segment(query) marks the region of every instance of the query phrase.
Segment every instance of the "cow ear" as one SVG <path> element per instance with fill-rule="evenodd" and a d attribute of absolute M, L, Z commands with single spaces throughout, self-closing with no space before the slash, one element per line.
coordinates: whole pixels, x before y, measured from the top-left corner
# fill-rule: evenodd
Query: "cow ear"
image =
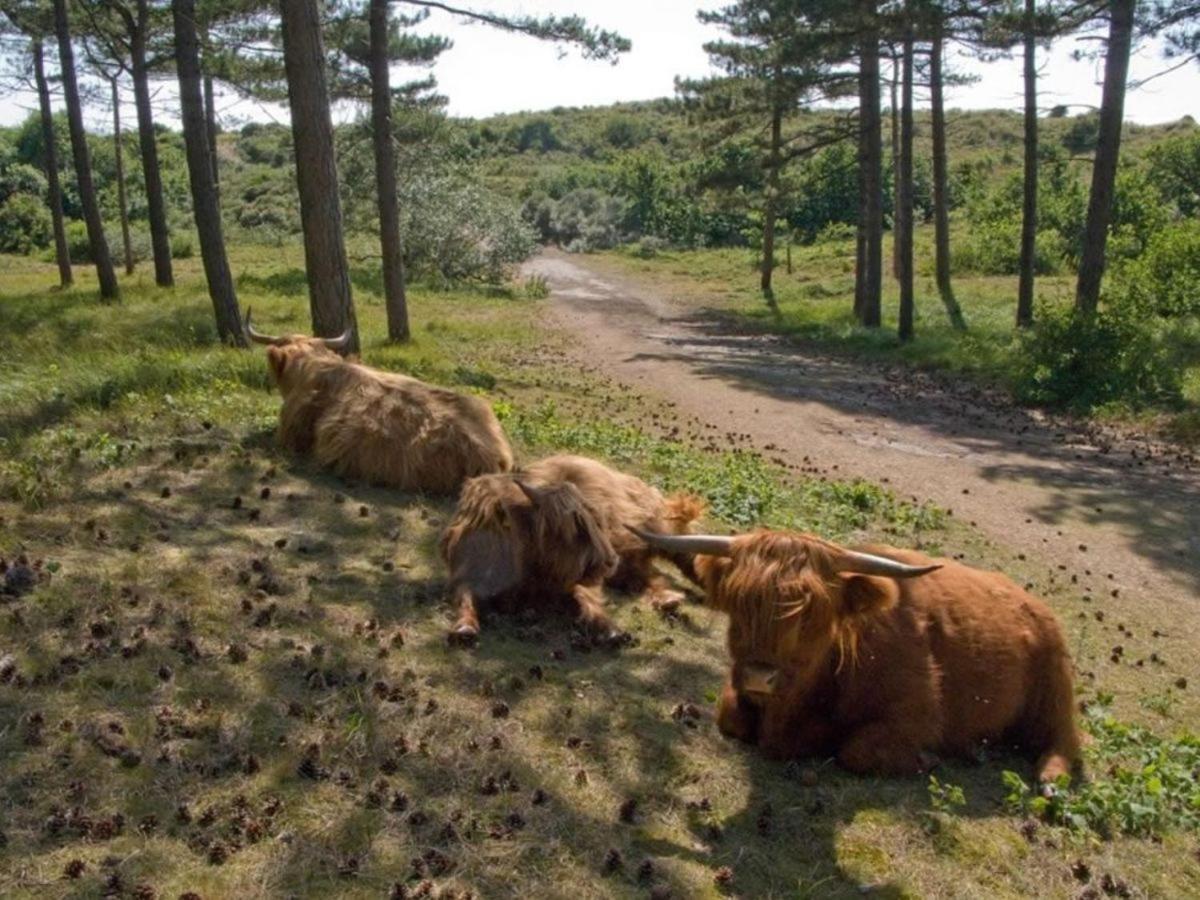
<path fill-rule="evenodd" d="M 846 616 L 867 616 L 886 610 L 895 604 L 899 598 L 899 587 L 894 579 L 884 577 L 857 575 L 840 575 L 842 586 L 842 614 Z"/>
<path fill-rule="evenodd" d="M 269 365 L 275 377 L 279 378 L 287 364 L 288 354 L 282 347 L 272 346 L 267 349 L 267 357 Z"/>

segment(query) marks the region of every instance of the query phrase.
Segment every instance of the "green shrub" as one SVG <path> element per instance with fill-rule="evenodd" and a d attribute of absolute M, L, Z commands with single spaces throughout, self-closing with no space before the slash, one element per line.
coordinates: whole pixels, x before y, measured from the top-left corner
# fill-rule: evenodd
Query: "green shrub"
<path fill-rule="evenodd" d="M 1160 339 L 1158 323 L 1124 306 L 1110 306 L 1090 317 L 1065 308 L 1042 307 L 1035 327 L 1023 337 L 1013 391 L 1021 402 L 1085 412 L 1108 404 L 1121 403 L 1137 408 L 1156 402 L 1178 402 L 1182 393 L 1181 371 Z"/>
<path fill-rule="evenodd" d="M 1151 237 L 1144 253 L 1116 273 L 1113 301 L 1144 314 L 1168 317 L 1200 314 L 1200 221 L 1186 220 L 1161 229 Z"/>
<path fill-rule="evenodd" d="M 194 253 L 193 241 L 191 235 L 183 234 L 177 234 L 172 236 L 170 244 L 171 254 L 172 258 L 179 259 L 188 259 L 192 257 Z"/>
<path fill-rule="evenodd" d="M 0 204 L 0 252 L 26 254 L 48 245 L 52 238 L 52 224 L 50 215 L 45 205 L 38 197 L 24 193 L 17 193 L 10 196 Z"/>
<path fill-rule="evenodd" d="M 1014 275 L 1019 273 L 1021 221 L 1016 218 L 975 224 L 952 246 L 953 264 L 956 271 L 967 271 L 987 275 Z M 1036 235 L 1034 261 L 1035 272 L 1040 275 L 1055 274 L 1061 270 L 1067 251 L 1066 243 L 1059 231 L 1043 230 Z"/>

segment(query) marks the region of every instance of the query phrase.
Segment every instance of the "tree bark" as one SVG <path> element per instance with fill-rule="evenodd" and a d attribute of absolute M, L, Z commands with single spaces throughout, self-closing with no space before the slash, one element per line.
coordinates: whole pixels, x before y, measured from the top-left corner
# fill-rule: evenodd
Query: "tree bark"
<path fill-rule="evenodd" d="M 900 137 L 899 128 L 899 88 L 901 68 L 901 57 L 895 53 L 893 48 L 892 61 L 892 75 L 890 87 L 891 103 L 890 129 L 891 133 L 891 162 L 893 215 L 892 274 L 897 279 L 900 275 L 898 247 L 895 240 L 894 223 L 895 212 L 899 205 L 899 173 L 898 169 Z"/>
<path fill-rule="evenodd" d="M 760 287 L 765 298 L 773 304 L 774 298 L 772 285 L 775 245 L 775 222 L 777 211 L 780 176 L 782 145 L 782 127 L 783 109 L 779 104 L 775 104 L 772 113 L 770 141 L 767 166 L 766 194 L 764 200 L 764 212 Z"/>
<path fill-rule="evenodd" d="M 1106 264 L 1106 241 L 1111 218 L 1113 195 L 1119 155 L 1124 103 L 1133 31 L 1135 0 L 1112 0 L 1109 9 L 1110 22 L 1097 144 L 1093 167 L 1092 180 L 1076 294 L 1076 309 L 1087 315 L 1094 314 L 1098 305 L 1101 282 Z"/>
<path fill-rule="evenodd" d="M 350 330 L 347 352 L 358 353 L 359 342 L 344 242 L 333 135 L 318 0 L 281 0 L 283 45 L 296 163 L 296 169 L 313 329 L 317 336 L 334 337 Z"/>
<path fill-rule="evenodd" d="M 905 31 L 902 69 L 901 132 L 899 166 L 899 202 L 896 219 L 896 231 L 899 248 L 900 278 L 899 337 L 902 342 L 910 340 L 914 333 L 913 212 L 913 63 L 914 41 L 912 23 L 906 23 Z"/>
<path fill-rule="evenodd" d="M 390 85 L 388 42 L 388 0 L 370 0 L 369 16 L 370 38 L 370 71 L 372 94 L 372 118 L 382 269 L 389 341 L 406 342 L 410 336 L 397 190 L 392 124 L 392 99 Z"/>
<path fill-rule="evenodd" d="M 1030 327 L 1033 322 L 1033 299 L 1035 272 L 1038 190 L 1038 141 L 1036 46 L 1035 24 L 1036 0 L 1025 0 L 1024 51 L 1024 154 L 1022 227 L 1020 245 L 1019 281 L 1016 321 L 1017 327 Z"/>
<path fill-rule="evenodd" d="M 138 127 L 138 136 L 147 201 L 148 215 L 154 263 L 156 284 L 162 287 L 173 286 L 173 275 L 169 229 L 165 206 L 161 173 L 157 151 L 157 137 L 154 126 L 149 84 L 149 75 L 146 57 L 146 37 L 149 15 L 149 0 L 138 0 L 136 26 L 131 39 L 131 70 Z"/>
<path fill-rule="evenodd" d="M 126 274 L 133 274 L 135 267 L 132 248 L 129 222 L 120 121 L 120 99 L 117 79 L 113 77 L 110 81 L 111 93 L 111 101 L 113 105 L 113 132 L 115 173 L 117 182 L 119 214 L 124 256 L 124 265 Z"/>
<path fill-rule="evenodd" d="M 951 281 L 951 264 L 948 187 L 948 161 L 943 74 L 944 24 L 939 14 L 934 17 L 931 40 L 930 67 L 933 188 L 935 231 L 935 270 L 937 287 L 951 325 L 957 330 L 966 330 L 966 324 L 961 308 L 954 294 Z"/>
<path fill-rule="evenodd" d="M 194 0 L 173 0 L 172 7 L 182 123 L 188 166 L 194 214 L 209 293 L 213 304 L 218 335 L 223 342 L 243 347 L 247 346 L 241 323 L 236 294 L 225 250 L 219 201 L 213 177 L 202 94 L 198 39 L 196 29 Z"/>
<path fill-rule="evenodd" d="M 205 108 L 206 130 L 206 137 L 209 147 L 209 153 L 213 171 L 213 182 L 219 198 L 220 188 L 220 169 L 217 140 L 218 132 L 215 109 L 214 81 L 211 75 L 205 74 L 203 80 L 203 89 Z"/>
<path fill-rule="evenodd" d="M 860 187 L 860 223 L 863 244 L 860 262 L 862 273 L 862 297 L 857 307 L 861 325 L 878 328 L 882 319 L 882 240 L 883 218 L 882 193 L 882 121 L 880 105 L 880 79 L 878 30 L 875 22 L 876 8 L 874 0 L 870 0 L 864 6 L 868 23 L 860 48 L 859 92 L 860 96 L 860 132 L 859 163 L 863 171 Z"/>
<path fill-rule="evenodd" d="M 42 38 L 33 38 L 32 47 L 36 85 L 38 93 L 44 152 L 44 160 L 57 261 L 61 287 L 67 287 L 73 284 L 73 276 L 65 230 L 61 187 L 58 168 L 57 149 L 50 95 L 44 67 L 44 51 Z"/>
<path fill-rule="evenodd" d="M 77 182 L 88 235 L 90 250 L 97 272 L 101 297 L 107 299 L 119 299 L 119 289 L 98 205 L 91 167 L 90 155 L 83 123 L 81 105 L 76 77 L 67 6 L 67 0 L 53 0 L 56 35 L 59 49 L 61 77 L 67 113 Z"/>

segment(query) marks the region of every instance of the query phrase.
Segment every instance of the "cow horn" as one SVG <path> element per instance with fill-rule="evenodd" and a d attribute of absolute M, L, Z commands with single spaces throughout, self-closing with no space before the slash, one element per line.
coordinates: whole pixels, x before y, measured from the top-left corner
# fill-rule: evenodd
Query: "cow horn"
<path fill-rule="evenodd" d="M 335 338 L 321 338 L 324 345 L 329 349 L 339 352 L 343 350 L 349 345 L 352 336 L 353 328 L 347 327 L 341 335 Z"/>
<path fill-rule="evenodd" d="M 652 547 L 668 552 L 717 556 L 731 556 L 733 538 L 729 536 L 715 535 L 672 535 L 649 531 L 631 526 L 626 527 Z"/>
<path fill-rule="evenodd" d="M 520 479 L 513 479 L 516 485 L 535 506 L 538 505 L 543 498 L 543 489 L 535 487 Z"/>
<path fill-rule="evenodd" d="M 271 345 L 278 345 L 282 342 L 282 338 L 263 334 L 257 331 L 253 326 L 251 322 L 251 308 L 247 307 L 243 323 L 243 331 L 247 339 L 255 343 Z"/>
<path fill-rule="evenodd" d="M 910 565 L 878 555 L 843 549 L 835 563 L 836 568 L 839 573 L 883 576 L 897 579 L 918 577 L 942 568 L 942 564 Z"/>

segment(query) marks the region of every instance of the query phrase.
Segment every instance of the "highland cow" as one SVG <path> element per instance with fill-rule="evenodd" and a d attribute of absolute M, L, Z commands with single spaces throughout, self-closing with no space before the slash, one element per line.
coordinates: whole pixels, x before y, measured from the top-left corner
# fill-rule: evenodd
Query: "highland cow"
<path fill-rule="evenodd" d="M 774 758 L 833 754 L 846 769 L 862 773 L 899 774 L 927 771 L 941 754 L 970 757 L 986 743 L 1013 741 L 1037 757 L 1036 774 L 1044 784 L 1071 770 L 1079 758 L 1079 739 L 1073 718 L 1072 666 L 1059 624 L 1047 605 L 998 573 L 975 570 L 956 562 L 884 546 L 856 552 L 805 534 L 763 531 L 737 537 L 703 536 L 676 537 L 642 534 L 647 542 L 665 552 L 696 553 L 695 568 L 711 607 L 729 615 L 728 648 L 733 663 L 718 706 L 717 725 L 724 734 L 754 744 Z"/>
<path fill-rule="evenodd" d="M 450 635 L 451 642 L 470 646 L 477 640 L 480 626 L 477 605 L 498 606 L 508 611 L 574 605 L 584 629 L 601 641 L 613 642 L 621 638 L 603 609 L 602 587 L 607 584 L 629 591 L 646 590 L 658 609 L 677 606 L 681 597 L 652 566 L 654 556 L 666 556 L 690 576 L 692 559 L 688 554 L 657 553 L 629 529 L 636 527 L 646 532 L 686 533 L 689 524 L 703 513 L 703 502 L 686 494 L 667 497 L 636 477 L 617 472 L 596 461 L 578 456 L 560 455 L 541 460 L 516 473 L 478 476 L 465 484 L 454 517 L 442 537 L 441 550 L 450 572 L 451 590 L 459 613 Z"/>
<path fill-rule="evenodd" d="M 268 345 L 267 356 L 271 374 L 283 397 L 279 433 L 280 442 L 295 453 L 312 456 L 318 464 L 344 476 L 404 490 L 444 494 L 455 492 L 468 477 L 511 470 L 514 456 L 495 414 L 483 400 L 424 383 L 403 375 L 379 371 L 338 355 L 348 336 L 332 339 L 299 336 L 272 337 L 253 330 L 248 309 L 244 324 L 248 339 Z"/>

